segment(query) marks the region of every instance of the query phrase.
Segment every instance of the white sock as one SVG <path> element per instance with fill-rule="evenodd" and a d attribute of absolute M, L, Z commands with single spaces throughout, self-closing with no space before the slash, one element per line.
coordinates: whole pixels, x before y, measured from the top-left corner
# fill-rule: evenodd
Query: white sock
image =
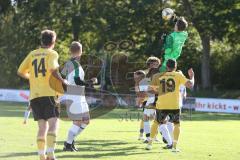
<path fill-rule="evenodd" d="M 150 132 L 150 122 L 148 121 L 144 121 L 144 130 L 145 134 L 149 134 Z"/>
<path fill-rule="evenodd" d="M 82 123 L 79 128 L 78 131 L 78 135 L 86 128 L 87 124 Z"/>
<path fill-rule="evenodd" d="M 75 139 L 75 138 L 79 133 L 78 134 L 80 127 L 78 126 L 73 124 L 71 128 L 69 129 L 67 141 L 68 144 L 72 144 L 74 139 Z"/>
<path fill-rule="evenodd" d="M 26 110 L 24 114 L 24 120 L 27 121 L 30 115 L 30 111 L 28 110 Z"/>
<path fill-rule="evenodd" d="M 169 132 L 166 124 L 161 124 L 159 128 L 159 131 L 163 134 L 161 135 L 165 138 L 168 143 L 168 145 L 172 145 L 172 139 Z"/>
<path fill-rule="evenodd" d="M 173 131 L 174 127 L 173 123 L 169 122 L 165 123 L 167 124 L 167 127 L 172 139 L 173 139 Z"/>
<path fill-rule="evenodd" d="M 151 131 L 150 126 L 150 122 L 148 121 L 144 121 L 144 131 L 146 135 L 147 140 L 150 140 L 150 129 Z"/>

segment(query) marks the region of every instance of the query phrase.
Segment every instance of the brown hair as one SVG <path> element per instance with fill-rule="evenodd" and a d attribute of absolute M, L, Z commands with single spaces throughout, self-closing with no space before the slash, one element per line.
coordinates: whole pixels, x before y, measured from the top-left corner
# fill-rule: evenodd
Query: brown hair
<path fill-rule="evenodd" d="M 150 78 L 155 74 L 159 73 L 159 68 L 151 68 L 147 74 L 146 77 L 150 77 Z"/>
<path fill-rule="evenodd" d="M 159 58 L 152 56 L 148 58 L 146 62 L 147 66 L 148 67 L 149 67 L 151 63 L 156 62 L 158 62 L 160 66 L 161 62 L 161 60 Z"/>
<path fill-rule="evenodd" d="M 50 46 L 51 45 L 55 42 L 56 38 L 56 34 L 55 31 L 49 30 L 43 30 L 41 33 L 41 43 L 46 46 Z"/>
<path fill-rule="evenodd" d="M 82 44 L 81 43 L 77 41 L 73 41 L 71 44 L 70 49 L 71 53 L 78 53 L 78 52 L 82 53 Z"/>
<path fill-rule="evenodd" d="M 185 19 L 184 17 L 180 17 L 177 21 L 176 24 L 177 22 L 176 26 L 177 24 L 178 31 L 182 31 L 186 30 L 187 26 L 188 28 L 188 23 Z"/>

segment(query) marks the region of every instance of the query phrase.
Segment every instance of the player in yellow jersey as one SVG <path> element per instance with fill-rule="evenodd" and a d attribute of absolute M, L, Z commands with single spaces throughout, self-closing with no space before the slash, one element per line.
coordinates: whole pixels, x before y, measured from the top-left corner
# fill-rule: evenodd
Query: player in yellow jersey
<path fill-rule="evenodd" d="M 168 149 L 173 148 L 174 153 L 180 151 L 176 148 L 180 132 L 180 110 L 179 101 L 181 97 L 179 90 L 181 85 L 184 85 L 189 88 L 192 88 L 194 84 L 194 73 L 192 69 L 189 69 L 188 72 L 190 79 L 187 79 L 181 72 L 177 72 L 176 70 L 177 66 L 177 62 L 173 59 L 169 59 L 167 62 L 167 72 L 166 72 L 155 74 L 153 78 L 149 87 L 149 92 L 153 93 L 158 94 L 158 99 L 156 103 L 156 118 L 155 118 L 153 127 L 157 128 L 160 125 L 164 123 L 167 116 L 169 115 L 170 119 L 174 124 L 173 137 L 173 142 L 172 146 L 167 146 Z M 146 148 L 148 150 L 152 148 L 152 141 L 150 140 Z M 151 138 L 155 136 L 155 135 L 151 133 Z"/>
<path fill-rule="evenodd" d="M 58 63 L 58 53 L 52 49 L 55 47 L 56 36 L 56 32 L 49 30 L 45 30 L 41 32 L 41 48 L 37 49 L 30 52 L 21 64 L 18 70 L 18 75 L 25 79 L 28 79 L 30 84 L 30 104 L 32 109 L 34 120 L 39 122 L 38 123 L 37 143 L 38 149 L 38 153 L 41 160 L 55 160 L 54 150 L 55 150 L 56 139 L 56 135 L 58 124 L 59 111 L 56 104 L 55 99 L 57 93 L 50 85 L 50 77 L 54 74 L 57 79 L 64 83 L 66 82 L 59 76 L 58 71 L 59 64 Z"/>

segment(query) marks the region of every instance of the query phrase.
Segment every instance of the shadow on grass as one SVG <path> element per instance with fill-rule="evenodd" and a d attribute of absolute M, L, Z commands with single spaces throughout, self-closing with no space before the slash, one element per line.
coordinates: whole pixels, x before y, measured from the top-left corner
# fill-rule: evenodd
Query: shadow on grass
<path fill-rule="evenodd" d="M 73 158 L 79 159 L 80 158 L 98 158 L 110 156 L 116 157 L 119 156 L 138 155 L 142 154 L 146 154 L 146 151 L 148 154 L 153 153 L 157 153 L 155 152 L 148 152 L 141 148 L 137 145 L 134 145 L 136 143 L 130 143 L 134 146 L 126 146 L 130 144 L 129 143 L 121 141 L 113 140 L 85 140 L 87 141 L 82 141 L 76 142 L 76 146 L 79 150 L 80 151 L 76 153 L 70 152 L 63 152 L 60 148 L 55 151 L 57 156 L 59 159 L 64 158 L 68 159 Z M 18 159 L 18 157 L 38 156 L 36 152 L 20 152 L 18 153 L 8 153 L 4 155 L 0 155 L 0 159 L 3 158 L 7 159 L 8 158 L 13 158 Z M 58 141 L 58 146 L 63 146 L 64 141 Z M 137 152 L 135 151 L 138 149 L 142 149 L 141 151 Z M 58 153 L 64 153 L 64 155 L 58 155 Z M 95 152 L 92 155 L 91 152 Z"/>
<path fill-rule="evenodd" d="M 135 146 L 125 146 L 131 144 L 126 142 L 114 140 L 85 140 L 87 141 L 82 141 L 76 142 L 76 147 L 79 149 L 80 155 L 73 154 L 69 153 L 68 155 L 61 155 L 57 157 L 60 158 L 77 158 L 75 159 L 84 158 L 96 158 L 94 159 L 105 157 L 112 157 L 123 156 L 136 155 L 145 154 L 155 153 L 157 152 L 153 152 L 145 151 L 141 146 L 141 149 L 138 145 L 134 145 L 136 143 L 130 143 Z M 61 141 L 57 143 L 63 146 L 63 143 L 65 142 Z M 140 152 L 136 152 L 138 148 L 142 150 Z M 57 150 L 57 152 L 61 152 L 61 150 Z M 96 152 L 93 154 L 91 154 L 91 152 Z M 117 147 L 120 146 L 122 147 Z"/>
<path fill-rule="evenodd" d="M 8 153 L 4 155 L 0 155 L 0 159 L 3 158 L 7 158 L 20 157 L 35 156 L 37 155 L 37 152 L 20 152 L 18 153 Z"/>

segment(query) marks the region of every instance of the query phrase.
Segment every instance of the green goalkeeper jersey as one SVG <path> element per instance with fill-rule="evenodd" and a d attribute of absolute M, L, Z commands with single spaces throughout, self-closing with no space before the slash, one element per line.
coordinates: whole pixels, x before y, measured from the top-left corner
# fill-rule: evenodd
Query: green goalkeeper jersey
<path fill-rule="evenodd" d="M 164 60 L 160 69 L 160 72 L 162 72 L 166 71 L 166 64 L 168 59 L 173 59 L 177 60 L 181 54 L 182 48 L 188 36 L 188 33 L 185 31 L 178 32 L 174 31 L 166 37 L 166 41 L 164 45 Z"/>

